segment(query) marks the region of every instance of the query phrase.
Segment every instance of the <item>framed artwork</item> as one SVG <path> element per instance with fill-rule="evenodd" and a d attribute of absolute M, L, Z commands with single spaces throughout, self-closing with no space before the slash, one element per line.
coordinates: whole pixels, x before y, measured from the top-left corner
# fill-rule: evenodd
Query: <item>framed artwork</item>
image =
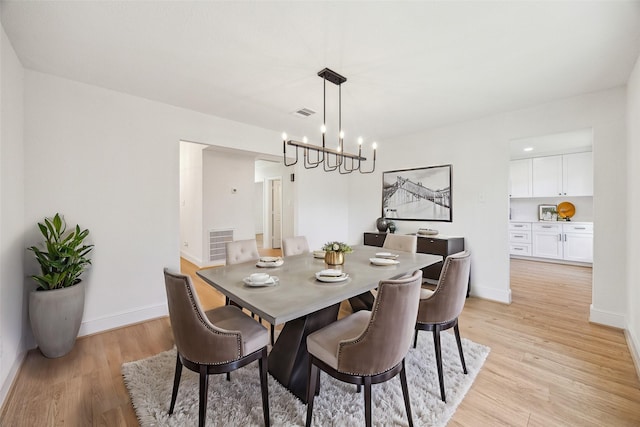
<path fill-rule="evenodd" d="M 415 221 L 431 221 L 452 222 L 452 165 L 441 165 L 410 169 L 387 171 L 383 172 L 382 199 L 382 216 L 389 219 Z"/>
<path fill-rule="evenodd" d="M 555 205 L 539 205 L 539 220 L 544 221 L 553 221 L 557 220 L 557 206 Z"/>

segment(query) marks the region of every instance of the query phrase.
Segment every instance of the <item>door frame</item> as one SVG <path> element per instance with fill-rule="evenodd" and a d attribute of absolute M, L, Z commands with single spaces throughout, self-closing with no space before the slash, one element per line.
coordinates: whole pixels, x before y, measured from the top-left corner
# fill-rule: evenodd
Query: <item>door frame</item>
<path fill-rule="evenodd" d="M 283 206 L 282 202 L 283 198 L 282 185 L 282 176 L 274 176 L 272 177 L 268 177 L 264 179 L 264 207 L 263 228 L 264 232 L 263 239 L 263 247 L 266 249 L 273 249 L 273 239 L 272 215 L 273 195 L 272 197 L 273 184 L 276 180 L 280 182 L 280 198 L 281 226 L 280 232 L 282 238 L 282 218 Z"/>

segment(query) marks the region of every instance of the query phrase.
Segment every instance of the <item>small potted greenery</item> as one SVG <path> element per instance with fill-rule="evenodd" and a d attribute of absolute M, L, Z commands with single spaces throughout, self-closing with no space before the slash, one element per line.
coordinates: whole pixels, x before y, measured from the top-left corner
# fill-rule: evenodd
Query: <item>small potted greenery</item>
<path fill-rule="evenodd" d="M 352 248 L 344 242 L 334 241 L 328 242 L 321 248 L 325 251 L 325 262 L 329 265 L 340 265 L 344 264 L 344 253 L 352 253 Z"/>
<path fill-rule="evenodd" d="M 89 233 L 88 229 L 82 230 L 78 225 L 68 231 L 64 220 L 57 212 L 53 218 L 45 218 L 43 223 L 37 223 L 44 240 L 41 246 L 32 246 L 27 249 L 33 252 L 41 270 L 41 274 L 31 276 L 39 286 L 29 295 L 29 316 L 35 340 L 44 356 L 51 358 L 60 357 L 71 351 L 78 333 L 84 308 L 85 290 L 80 277 L 91 261 L 87 256 L 94 246 L 83 243 Z"/>

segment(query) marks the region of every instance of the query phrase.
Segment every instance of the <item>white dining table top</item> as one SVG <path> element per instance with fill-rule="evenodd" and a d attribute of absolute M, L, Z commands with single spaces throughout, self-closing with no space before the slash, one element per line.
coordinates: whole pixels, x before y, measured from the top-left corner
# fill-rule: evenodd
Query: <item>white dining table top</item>
<path fill-rule="evenodd" d="M 301 317 L 376 288 L 381 280 L 393 279 L 443 260 L 440 256 L 418 253 L 414 254 L 371 246 L 353 246 L 353 252 L 345 255 L 344 266 L 332 267 L 327 266 L 323 259 L 314 258 L 312 253 L 285 257 L 283 265 L 273 268 L 263 268 L 256 266 L 256 262 L 251 262 L 197 271 L 199 277 L 235 302 L 273 324 L 280 324 Z M 278 285 L 265 287 L 250 287 L 242 281 L 251 274 L 259 272 L 278 277 Z M 314 274 L 329 268 L 339 268 L 350 276 L 347 280 L 335 283 L 319 282 Z M 381 252 L 390 252 L 398 255 L 398 264 L 386 266 L 373 265 L 369 260 Z"/>

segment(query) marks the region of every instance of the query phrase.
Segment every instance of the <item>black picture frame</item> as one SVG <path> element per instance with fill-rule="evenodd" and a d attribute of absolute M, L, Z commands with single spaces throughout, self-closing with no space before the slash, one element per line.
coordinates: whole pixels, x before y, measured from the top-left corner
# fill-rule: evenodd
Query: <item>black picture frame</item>
<path fill-rule="evenodd" d="M 394 220 L 452 222 L 452 164 L 446 165 L 431 166 L 419 168 L 384 171 L 382 177 L 382 216 Z"/>

